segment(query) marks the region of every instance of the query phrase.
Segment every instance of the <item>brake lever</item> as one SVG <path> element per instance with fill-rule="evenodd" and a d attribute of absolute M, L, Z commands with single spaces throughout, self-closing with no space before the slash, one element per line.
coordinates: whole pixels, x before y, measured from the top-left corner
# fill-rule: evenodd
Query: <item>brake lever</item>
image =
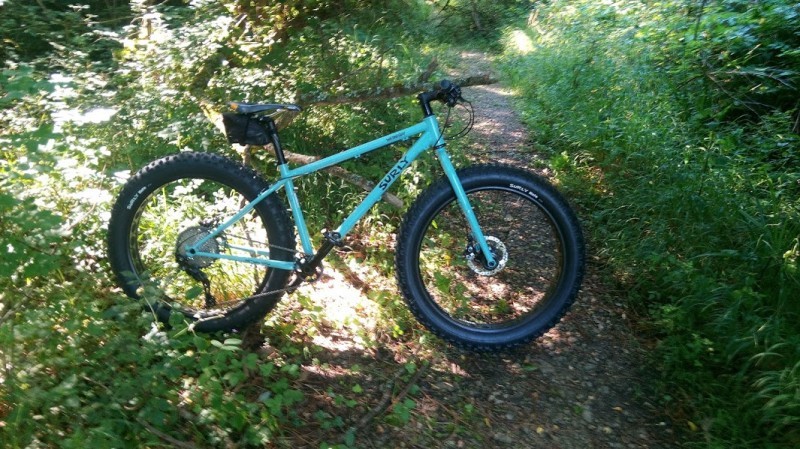
<path fill-rule="evenodd" d="M 446 102 L 449 107 L 454 107 L 458 104 L 459 100 L 463 100 L 461 88 L 457 85 L 448 82 L 446 97 Z"/>
<path fill-rule="evenodd" d="M 448 80 L 443 80 L 438 83 L 438 99 L 451 108 L 455 107 L 460 102 L 470 103 L 465 99 L 463 98 L 461 88 L 457 85 Z"/>

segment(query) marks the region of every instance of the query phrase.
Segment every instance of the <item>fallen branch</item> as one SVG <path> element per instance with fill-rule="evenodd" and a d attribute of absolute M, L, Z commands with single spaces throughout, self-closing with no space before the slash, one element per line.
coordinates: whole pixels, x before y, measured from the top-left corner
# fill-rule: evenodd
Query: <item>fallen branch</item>
<path fill-rule="evenodd" d="M 157 429 L 140 417 L 135 417 L 135 420 L 148 431 L 154 435 L 176 447 L 187 449 L 199 449 L 196 445 L 191 443 L 179 440 Z M 82 379 L 92 384 L 101 388 L 110 394 L 113 394 L 112 390 L 107 386 L 85 375 L 81 375 Z M 195 420 L 191 421 L 195 423 Z"/>
<path fill-rule="evenodd" d="M 423 91 L 432 89 L 434 87 L 428 82 L 412 82 L 405 84 L 400 84 L 385 88 L 375 88 L 347 93 L 339 95 L 331 95 L 319 92 L 308 93 L 299 95 L 296 102 L 302 106 L 308 106 L 312 105 L 317 106 L 349 104 L 375 100 L 385 100 L 415 94 Z M 492 84 L 496 83 L 497 79 L 488 74 L 477 75 L 451 80 L 455 84 L 463 87 Z"/>
<path fill-rule="evenodd" d="M 222 447 L 226 449 L 232 449 L 238 447 L 226 434 L 226 432 L 216 424 L 210 423 L 209 426 L 212 430 L 216 432 L 216 436 L 222 440 L 221 445 L 217 445 L 217 447 Z M 182 418 L 191 423 L 198 423 L 200 420 L 198 416 L 185 408 L 183 404 L 179 404 L 177 408 L 178 413 Z"/>
<path fill-rule="evenodd" d="M 136 421 L 141 425 L 149 432 L 166 442 L 175 447 L 186 449 L 198 449 L 199 447 L 191 443 L 185 442 L 177 439 L 165 433 L 160 431 L 142 419 L 137 417 Z"/>
<path fill-rule="evenodd" d="M 362 188 L 366 191 L 370 191 L 374 188 L 376 184 L 369 180 L 357 174 L 350 172 L 339 166 L 332 166 L 324 170 L 329 173 Z M 312 156 L 288 152 L 284 150 L 284 154 L 288 162 L 300 164 L 307 164 L 318 160 L 321 158 Z M 402 208 L 404 205 L 403 201 L 395 195 L 388 193 L 384 193 L 383 198 L 387 203 L 396 208 Z"/>
<path fill-rule="evenodd" d="M 793 127 L 792 131 L 796 133 L 800 133 L 800 102 L 799 100 L 795 108 L 796 119 Z"/>
<path fill-rule="evenodd" d="M 353 426 L 348 429 L 347 433 L 354 433 L 362 429 L 372 422 L 376 417 L 390 409 L 403 400 L 410 390 L 419 380 L 431 364 L 424 364 L 416 370 L 412 377 L 398 393 L 392 398 L 392 393 L 396 381 L 407 371 L 404 365 L 396 374 L 391 381 L 387 384 L 383 395 L 378 404 L 374 407 Z"/>

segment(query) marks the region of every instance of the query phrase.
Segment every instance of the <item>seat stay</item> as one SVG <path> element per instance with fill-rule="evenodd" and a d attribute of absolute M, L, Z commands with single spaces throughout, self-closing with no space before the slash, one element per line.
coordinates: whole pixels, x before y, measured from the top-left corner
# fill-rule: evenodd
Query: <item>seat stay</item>
<path fill-rule="evenodd" d="M 282 187 L 287 183 L 284 181 L 280 181 L 275 183 L 267 189 L 262 192 L 253 200 L 247 204 L 234 215 L 221 224 L 216 227 L 210 232 L 192 245 L 186 245 L 186 252 L 193 257 L 201 254 L 205 257 L 210 257 L 215 258 L 216 256 L 210 256 L 200 250 L 209 240 L 215 238 L 254 209 L 256 205 Z"/>

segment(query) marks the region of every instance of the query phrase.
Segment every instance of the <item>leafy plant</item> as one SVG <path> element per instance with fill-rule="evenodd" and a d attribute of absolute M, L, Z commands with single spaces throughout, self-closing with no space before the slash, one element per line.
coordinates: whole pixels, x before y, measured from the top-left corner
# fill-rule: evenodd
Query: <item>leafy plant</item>
<path fill-rule="evenodd" d="M 560 181 L 580 204 L 599 253 L 627 293 L 631 307 L 646 319 L 639 326 L 656 345 L 654 370 L 661 373 L 662 395 L 677 414 L 690 409 L 689 422 L 710 422 L 704 437 L 713 444 L 726 447 L 762 445 L 793 447 L 799 440 L 791 425 L 798 419 L 792 372 L 800 356 L 797 352 L 798 316 L 791 299 L 800 295 L 800 284 L 794 266 L 796 242 L 800 231 L 797 212 L 798 174 L 795 158 L 797 105 L 784 99 L 796 97 L 796 73 L 800 67 L 786 44 L 797 37 L 780 31 L 768 36 L 763 30 L 793 26 L 797 6 L 780 0 L 755 4 L 747 2 L 644 3 L 579 1 L 546 3 L 535 8 L 530 26 L 507 32 L 503 71 L 521 95 L 520 109 L 541 147 L 548 151 Z"/>

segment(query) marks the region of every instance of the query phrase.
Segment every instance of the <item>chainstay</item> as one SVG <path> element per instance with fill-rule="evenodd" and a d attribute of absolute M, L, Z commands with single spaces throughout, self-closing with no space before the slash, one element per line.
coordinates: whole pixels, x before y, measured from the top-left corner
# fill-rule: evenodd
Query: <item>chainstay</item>
<path fill-rule="evenodd" d="M 292 271 L 295 273 L 295 277 L 288 282 L 286 287 L 259 293 L 245 297 L 241 299 L 242 302 L 260 299 L 272 295 L 282 293 L 292 293 L 303 283 L 307 281 L 299 274 L 297 269 Z M 294 248 L 282 247 L 282 246 L 270 243 L 257 241 L 235 234 L 228 234 L 228 236 L 240 238 L 251 242 L 263 245 L 272 249 L 287 251 L 296 257 L 301 252 Z M 225 312 L 221 310 L 221 313 L 210 316 L 198 321 L 203 321 L 216 318 L 214 317 L 224 316 Z"/>
<path fill-rule="evenodd" d="M 290 280 L 284 288 L 272 290 L 255 294 L 242 299 L 242 301 L 248 301 L 255 300 L 279 293 L 286 293 L 290 294 L 297 290 L 303 283 L 308 282 L 306 276 L 303 276 L 297 267 L 293 272 L 296 276 Z M 296 256 L 296 255 L 301 253 L 295 248 L 289 248 L 271 244 L 265 244 L 272 248 L 289 252 Z M 318 277 L 312 281 L 312 283 L 319 279 Z M 255 242 L 259 244 L 264 242 Z"/>

